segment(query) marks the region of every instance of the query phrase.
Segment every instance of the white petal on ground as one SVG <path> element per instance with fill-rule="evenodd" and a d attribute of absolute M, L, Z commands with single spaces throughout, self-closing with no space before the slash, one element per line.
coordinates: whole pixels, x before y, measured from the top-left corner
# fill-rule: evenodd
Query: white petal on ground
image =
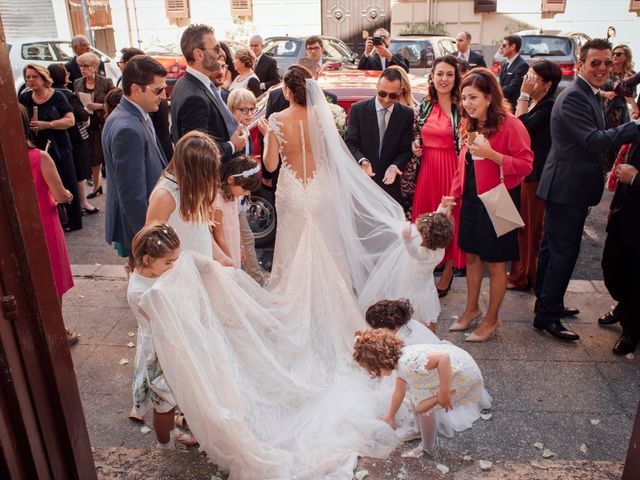
<path fill-rule="evenodd" d="M 444 475 L 448 473 L 450 469 L 445 465 L 441 464 L 437 464 L 435 468 L 439 471 Z"/>
<path fill-rule="evenodd" d="M 483 460 L 479 460 L 479 468 L 484 471 L 491 469 L 492 465 L 493 465 L 491 461 Z"/>
<path fill-rule="evenodd" d="M 464 461 L 468 461 L 472 460 L 472 457 L 469 455 L 465 455 L 463 458 Z"/>
<path fill-rule="evenodd" d="M 627 359 L 633 360 L 635 358 L 634 353 L 628 353 L 626 356 Z"/>
<path fill-rule="evenodd" d="M 129 363 L 128 359 L 124 358 L 121 358 L 121 360 L 119 362 L 120 365 L 125 365 Z"/>
<path fill-rule="evenodd" d="M 539 442 L 535 442 L 533 445 L 533 447 L 538 449 L 541 450 L 545 447 L 544 446 L 543 443 Z"/>
<path fill-rule="evenodd" d="M 599 424 L 600 422 L 600 420 L 598 419 L 591 419 L 590 422 L 594 426 Z"/>
<path fill-rule="evenodd" d="M 153 430 L 145 424 L 142 428 L 141 426 L 140 432 L 144 434 L 147 434 Z"/>
<path fill-rule="evenodd" d="M 555 453 L 548 449 L 544 449 L 543 453 L 542 454 L 543 458 L 550 458 L 557 455 Z"/>
<path fill-rule="evenodd" d="M 128 337 L 131 338 L 135 336 L 135 332 L 128 332 Z"/>
<path fill-rule="evenodd" d="M 487 421 L 492 418 L 492 413 L 481 413 L 480 416 L 481 419 Z"/>
<path fill-rule="evenodd" d="M 369 473 L 368 471 L 363 469 L 356 472 L 355 477 L 356 480 L 362 480 L 369 475 Z"/>
<path fill-rule="evenodd" d="M 580 447 L 580 451 L 584 454 L 586 454 L 588 450 L 587 445 L 583 443 Z"/>
<path fill-rule="evenodd" d="M 132 348 L 136 347 L 134 346 L 136 345 L 132 342 L 129 342 L 127 345 L 127 347 Z"/>

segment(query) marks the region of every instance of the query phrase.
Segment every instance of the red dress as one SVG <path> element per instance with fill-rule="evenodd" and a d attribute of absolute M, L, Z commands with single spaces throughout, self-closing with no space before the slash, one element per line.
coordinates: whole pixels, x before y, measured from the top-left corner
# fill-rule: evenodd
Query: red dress
<path fill-rule="evenodd" d="M 50 192 L 41 170 L 41 151 L 36 148 L 30 148 L 28 153 L 41 218 L 57 292 L 60 297 L 74 285 L 63 231 L 59 219 L 55 201 Z"/>
<path fill-rule="evenodd" d="M 458 164 L 458 156 L 455 149 L 453 128 L 450 117 L 435 103 L 421 130 L 423 152 L 415 188 L 412 215 L 412 219 L 414 223 L 420 214 L 436 211 L 443 196 L 449 195 L 452 183 Z M 454 268 L 463 268 L 466 264 L 466 258 L 463 252 L 458 248 L 458 227 L 460 210 L 457 206 L 453 211 L 455 226 L 454 238 L 445 251 L 443 262 L 453 259 Z"/>

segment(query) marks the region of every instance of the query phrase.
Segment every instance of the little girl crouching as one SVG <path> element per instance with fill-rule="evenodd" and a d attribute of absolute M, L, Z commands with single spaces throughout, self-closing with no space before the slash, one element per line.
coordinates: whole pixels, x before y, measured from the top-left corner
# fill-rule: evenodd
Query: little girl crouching
<path fill-rule="evenodd" d="M 176 405 L 173 394 L 165 379 L 154 348 L 151 330 L 148 316 L 138 305 L 143 294 L 152 287 L 159 277 L 172 268 L 180 253 L 180 241 L 174 229 L 167 224 L 153 221 L 142 228 L 132 241 L 132 254 L 134 265 L 134 270 L 129 280 L 127 296 L 129 305 L 138 323 L 137 347 L 133 379 L 133 408 L 128 417 L 136 420 L 142 420 L 149 409 L 153 408 L 153 424 L 158 443 L 158 448 L 175 448 L 175 439 L 189 445 L 196 443 L 192 437 L 178 432 L 174 429 L 174 415 Z"/>
<path fill-rule="evenodd" d="M 398 379 L 388 412 L 383 418 L 391 427 L 395 429 L 395 417 L 408 389 L 410 399 L 419 418 L 425 415 L 435 415 L 435 424 L 439 432 L 446 436 L 453 436 L 453 431 L 461 431 L 470 427 L 480 416 L 481 410 L 491 407 L 491 398 L 485 389 L 481 372 L 474 360 L 466 351 L 448 343 L 411 345 L 407 346 L 390 331 L 383 329 L 369 329 L 357 331 L 353 355 L 354 360 L 374 377 L 389 376 L 395 369 Z M 431 422 L 419 421 L 423 443 L 418 448 L 416 454 L 432 450 L 435 436 Z"/>

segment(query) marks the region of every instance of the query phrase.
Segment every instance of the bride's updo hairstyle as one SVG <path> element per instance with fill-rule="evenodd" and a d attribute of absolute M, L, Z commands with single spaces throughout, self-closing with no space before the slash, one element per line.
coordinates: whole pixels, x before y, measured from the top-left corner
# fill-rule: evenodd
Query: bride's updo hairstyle
<path fill-rule="evenodd" d="M 292 65 L 286 72 L 283 79 L 285 86 L 292 92 L 293 100 L 296 104 L 306 107 L 307 100 L 306 99 L 306 80 L 313 78 L 311 73 L 306 68 L 299 65 Z"/>

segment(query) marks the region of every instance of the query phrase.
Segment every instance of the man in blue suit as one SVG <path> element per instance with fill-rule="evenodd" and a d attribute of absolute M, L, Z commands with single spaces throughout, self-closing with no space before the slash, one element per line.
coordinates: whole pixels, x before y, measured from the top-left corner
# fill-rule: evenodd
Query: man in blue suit
<path fill-rule="evenodd" d="M 564 296 L 579 254 L 582 235 L 589 207 L 597 205 L 601 199 L 604 185 L 603 168 L 605 152 L 640 139 L 637 121 L 628 122 L 616 128 L 606 129 L 599 90 L 608 78 L 612 67 L 611 45 L 605 39 L 592 39 L 583 45 L 578 65 L 580 73 L 578 78 L 558 95 L 551 114 L 551 130 L 552 146 L 544 166 L 537 193 L 545 202 L 544 234 L 539 253 L 536 286 L 536 314 L 533 326 L 563 340 L 575 341 L 580 337 L 561 323 L 560 318 L 579 314 L 576 309 L 567 309 L 564 305 Z"/>
<path fill-rule="evenodd" d="M 105 240 L 110 244 L 117 241 L 121 247 L 121 252 L 130 256 L 132 239 L 145 222 L 149 196 L 163 170 L 168 163 L 148 113 L 157 111 L 161 100 L 166 98 L 166 81 L 167 72 L 161 64 L 149 56 L 136 56 L 127 63 L 124 69 L 122 85 L 124 92 L 121 102 L 108 118 L 103 128 L 102 143 L 107 174 L 106 212 L 105 223 Z"/>

